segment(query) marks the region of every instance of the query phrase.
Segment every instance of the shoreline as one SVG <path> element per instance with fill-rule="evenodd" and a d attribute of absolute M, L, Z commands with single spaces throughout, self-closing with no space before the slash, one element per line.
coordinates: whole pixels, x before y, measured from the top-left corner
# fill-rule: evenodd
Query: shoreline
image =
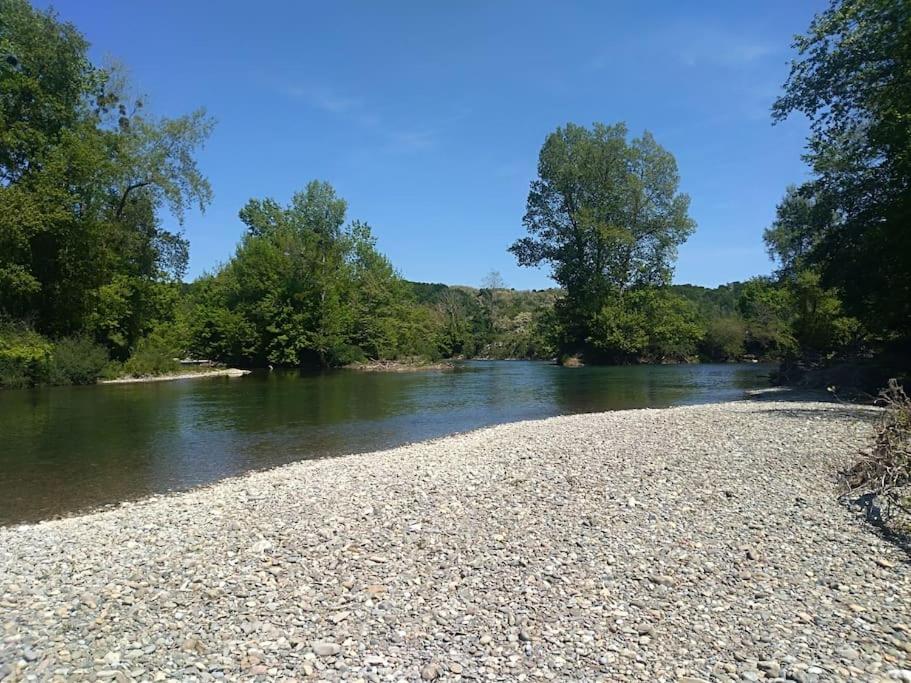
<path fill-rule="evenodd" d="M 153 375 L 138 377 L 124 377 L 107 380 L 100 380 L 95 384 L 123 384 L 155 382 L 176 380 L 226 376 L 229 377 L 240 377 L 251 373 L 251 371 L 234 368 L 223 368 L 200 371 L 169 373 L 161 375 Z"/>
<path fill-rule="evenodd" d="M 415 363 L 399 361 L 369 361 L 361 363 L 352 363 L 344 366 L 340 369 L 361 372 L 376 372 L 399 373 L 430 371 L 447 371 L 455 369 L 455 363 L 452 361 L 447 361 L 420 363 Z"/>
<path fill-rule="evenodd" d="M 18 676 L 80 678 L 98 674 L 181 679 L 217 669 L 227 678 L 316 676 L 335 681 L 339 675 L 420 680 L 553 675 L 561 679 L 664 680 L 736 678 L 790 672 L 811 680 L 873 679 L 908 664 L 911 654 L 891 643 L 896 637 L 911 648 L 911 633 L 893 630 L 911 599 L 911 570 L 900 554 L 838 503 L 833 475 L 867 439 L 873 409 L 828 403 L 740 402 L 565 416 L 495 426 L 373 453 L 299 462 L 83 515 L 0 529 L 0 602 L 14 631 L 0 646 L 0 662 L 10 662 Z"/>

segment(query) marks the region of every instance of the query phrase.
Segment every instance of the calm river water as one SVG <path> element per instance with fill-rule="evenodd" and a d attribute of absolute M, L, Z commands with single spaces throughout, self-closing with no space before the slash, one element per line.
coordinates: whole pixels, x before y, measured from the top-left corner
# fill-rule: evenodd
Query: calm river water
<path fill-rule="evenodd" d="M 366 373 L 345 370 L 316 374 L 292 372 L 257 373 L 241 378 L 212 378 L 154 383 L 0 391 L 0 524 L 32 521 L 161 492 L 189 488 L 241 473 L 303 459 L 373 450 L 498 423 L 563 414 L 741 399 L 747 389 L 766 385 L 769 365 L 696 365 L 564 368 L 541 362 L 465 362 L 452 372 Z"/>

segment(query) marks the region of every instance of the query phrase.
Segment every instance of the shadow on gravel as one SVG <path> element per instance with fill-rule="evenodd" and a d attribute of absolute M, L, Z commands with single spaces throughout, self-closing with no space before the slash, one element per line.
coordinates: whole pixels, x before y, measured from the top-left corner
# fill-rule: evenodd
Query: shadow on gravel
<path fill-rule="evenodd" d="M 871 422 L 875 419 L 877 412 L 861 407 L 846 406 L 833 403 L 833 409 L 807 408 L 782 408 L 763 411 L 767 413 L 778 414 L 789 417 L 807 419 L 821 419 L 833 421 L 848 419 Z"/>
<path fill-rule="evenodd" d="M 851 510 L 863 515 L 867 529 L 905 553 L 904 562 L 911 565 L 911 534 L 897 530 L 889 526 L 883 516 L 874 494 L 869 493 L 850 500 L 846 498 L 841 499 Z"/>
<path fill-rule="evenodd" d="M 868 421 L 875 417 L 876 412 L 871 410 L 872 402 L 848 402 L 835 397 L 828 391 L 813 389 L 771 388 L 773 389 L 748 392 L 748 401 L 766 406 L 778 403 L 789 405 L 781 408 L 773 408 L 765 412 L 777 413 L 796 418 L 820 418 L 835 420 L 847 418 Z M 831 408 L 820 408 L 816 406 L 803 408 L 793 406 L 800 403 L 827 404 Z"/>
<path fill-rule="evenodd" d="M 771 413 L 797 419 L 818 419 L 832 421 L 851 419 L 872 424 L 878 416 L 878 411 L 870 410 L 870 404 L 852 404 L 837 400 L 826 392 L 776 391 L 749 397 L 758 403 L 769 404 L 778 402 L 792 404 L 786 407 L 766 409 L 764 413 Z M 870 493 L 851 499 L 843 495 L 839 500 L 852 511 L 863 517 L 865 529 L 902 551 L 904 555 L 903 560 L 904 564 L 911 564 L 911 532 L 898 530 L 889 524 L 885 518 L 874 494 Z M 832 408 L 806 407 L 794 407 L 794 403 L 823 403 L 831 404 Z"/>

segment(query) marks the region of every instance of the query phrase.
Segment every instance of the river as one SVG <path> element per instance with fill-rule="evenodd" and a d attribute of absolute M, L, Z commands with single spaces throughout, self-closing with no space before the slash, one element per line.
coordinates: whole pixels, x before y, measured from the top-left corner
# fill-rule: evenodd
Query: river
<path fill-rule="evenodd" d="M 343 370 L 320 373 L 290 372 L 257 372 L 241 378 L 210 378 L 148 383 L 0 391 L 0 524 L 36 521 L 163 492 L 186 489 L 250 471 L 304 459 L 369 451 L 500 423 L 563 414 L 724 401 L 742 398 L 746 389 L 766 386 L 770 366 L 729 364 L 564 368 L 543 362 L 481 361 L 461 363 L 452 372 L 370 373 Z"/>

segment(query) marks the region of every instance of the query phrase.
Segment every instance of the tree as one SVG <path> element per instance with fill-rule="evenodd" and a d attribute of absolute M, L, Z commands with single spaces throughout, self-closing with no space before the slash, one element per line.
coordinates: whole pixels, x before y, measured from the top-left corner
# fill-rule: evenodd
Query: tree
<path fill-rule="evenodd" d="M 369 224 L 355 220 L 350 226 L 352 279 L 350 290 L 352 312 L 352 327 L 349 343 L 359 349 L 368 359 L 391 359 L 437 356 L 436 341 L 429 310 L 417 305 L 408 285 L 398 274 L 387 257 L 378 251 Z"/>
<path fill-rule="evenodd" d="M 272 199 L 251 199 L 239 212 L 247 229 L 233 258 L 218 273 L 199 282 L 191 291 L 192 313 L 187 316 L 192 350 L 201 356 L 249 365 L 334 366 L 365 360 L 437 355 L 436 336 L 430 311 L 416 304 L 412 290 L 403 282 L 388 259 L 378 251 L 370 227 L 360 220 L 345 224 L 346 203 L 327 182 L 312 181 L 284 207 Z"/>
<path fill-rule="evenodd" d="M 255 355 L 250 361 L 294 366 L 314 360 L 323 365 L 333 364 L 333 356 L 342 350 L 350 312 L 344 303 L 348 279 L 344 273 L 349 246 L 349 236 L 341 230 L 345 219 L 346 204 L 327 183 L 312 180 L 304 190 L 293 195 L 290 205 L 281 208 L 273 199 L 251 200 L 239 212 L 248 229 L 224 277 L 231 291 L 228 305 L 238 307 L 259 335 Z"/>
<path fill-rule="evenodd" d="M 474 355 L 477 346 L 473 334 L 473 325 L 464 294 L 452 288 L 448 288 L 443 293 L 436 307 L 437 316 L 440 327 L 440 345 L 444 356 L 464 356 L 469 357 Z"/>
<path fill-rule="evenodd" d="M 510 249 L 522 266 L 551 265 L 553 277 L 567 294 L 559 306 L 564 352 L 586 348 L 592 321 L 611 297 L 623 298 L 630 289 L 669 285 L 677 247 L 693 232 L 695 226 L 688 214 L 689 197 L 678 192 L 679 178 L 674 157 L 657 143 L 649 132 L 629 142 L 625 124 L 607 126 L 597 122 L 591 130 L 571 123 L 548 136 L 540 152 L 537 179 L 532 182 L 523 222 L 529 234 L 512 245 Z"/>
<path fill-rule="evenodd" d="M 738 311 L 746 324 L 745 348 L 748 353 L 761 358 L 778 358 L 792 351 L 795 345 L 792 327 L 794 311 L 793 295 L 788 288 L 768 278 L 756 277 L 747 282 L 742 289 L 738 302 Z"/>
<path fill-rule="evenodd" d="M 729 361 L 741 359 L 745 351 L 745 341 L 746 331 L 744 323 L 739 317 L 727 316 L 713 319 L 709 321 L 703 338 L 700 344 L 700 350 L 702 355 L 710 361 Z"/>
<path fill-rule="evenodd" d="M 8 186 L 17 182 L 27 173 L 45 162 L 48 151 L 54 147 L 65 133 L 77 125 L 84 113 L 87 94 L 98 92 L 99 74 L 87 58 L 88 43 L 72 24 L 60 22 L 55 13 L 35 11 L 25 0 L 0 0 L 0 125 L 0 185 Z"/>
<path fill-rule="evenodd" d="M 823 216 L 791 215 L 798 198 L 788 198 L 768 239 L 780 255 L 791 253 L 787 245 L 800 244 L 801 258 L 820 273 L 822 287 L 837 289 L 848 312 L 862 320 L 869 329 L 885 337 L 911 337 L 911 165 L 911 4 L 905 0 L 834 0 L 830 8 L 813 19 L 807 34 L 794 39 L 798 57 L 793 62 L 783 93 L 772 109 L 777 122 L 798 111 L 812 121 L 806 156 L 814 171 L 814 179 L 800 189 L 800 198 L 827 207 Z"/>
<path fill-rule="evenodd" d="M 497 307 L 500 290 L 505 289 L 505 283 L 499 271 L 491 270 L 484 278 L 481 284 L 480 296 L 484 310 L 484 315 L 482 336 L 486 338 L 481 345 L 490 343 L 496 334 L 499 324 Z"/>
<path fill-rule="evenodd" d="M 791 185 L 786 190 L 785 196 L 776 209 L 776 217 L 772 225 L 764 231 L 763 237 L 770 258 L 779 264 L 779 277 L 792 278 L 798 273 L 812 267 L 814 252 L 819 246 L 827 228 L 835 218 L 835 210 L 830 201 L 815 194 L 811 183 L 799 187 Z"/>
<path fill-rule="evenodd" d="M 117 358 L 124 358 L 167 312 L 168 301 L 187 264 L 188 242 L 179 233 L 162 228 L 162 209 L 168 208 L 179 223 L 190 203 L 204 209 L 212 197 L 210 187 L 196 165 L 194 154 L 211 131 L 212 123 L 202 111 L 174 119 L 156 119 L 144 114 L 142 100 L 128 96 L 125 78 L 117 70 L 94 68 L 87 56 L 88 44 L 73 26 L 61 22 L 53 12 L 36 11 L 23 0 L 0 0 L 0 314 L 30 322 L 38 331 L 55 337 L 86 332 L 105 343 Z"/>

